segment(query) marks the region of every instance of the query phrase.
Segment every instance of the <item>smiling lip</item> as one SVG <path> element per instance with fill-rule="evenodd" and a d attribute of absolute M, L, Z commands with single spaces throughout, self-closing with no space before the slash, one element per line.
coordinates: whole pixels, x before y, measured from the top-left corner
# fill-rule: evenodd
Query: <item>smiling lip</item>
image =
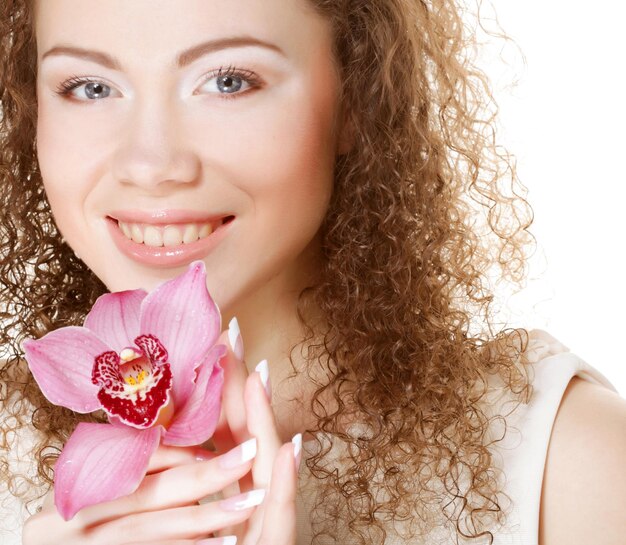
<path fill-rule="evenodd" d="M 208 236 L 191 243 L 172 246 L 153 247 L 134 242 L 124 235 L 118 225 L 117 220 L 111 217 L 106 218 L 107 227 L 115 244 L 122 253 L 133 260 L 143 264 L 164 268 L 185 265 L 196 259 L 201 259 L 207 256 L 219 242 L 223 239 L 234 219 L 233 215 L 227 217 L 225 222 L 220 225 Z M 171 215 L 167 218 L 169 224 L 175 223 Z M 139 220 L 139 216 L 135 216 L 135 221 Z M 145 214 L 141 217 L 146 218 Z"/>
<path fill-rule="evenodd" d="M 205 212 L 180 209 L 167 209 L 147 211 L 136 209 L 123 210 L 113 211 L 108 216 L 126 223 L 145 223 L 155 225 L 164 225 L 182 223 L 209 223 L 213 224 L 217 221 L 229 214 L 209 215 Z"/>

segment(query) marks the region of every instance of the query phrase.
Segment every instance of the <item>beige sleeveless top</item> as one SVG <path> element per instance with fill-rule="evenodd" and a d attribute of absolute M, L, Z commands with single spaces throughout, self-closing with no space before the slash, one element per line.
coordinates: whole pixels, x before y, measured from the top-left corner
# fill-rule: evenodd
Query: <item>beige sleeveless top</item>
<path fill-rule="evenodd" d="M 494 465 L 502 470 L 504 477 L 503 490 L 510 499 L 510 504 L 500 504 L 506 514 L 506 521 L 503 526 L 489 528 L 494 538 L 493 545 L 537 545 L 540 501 L 544 470 L 548 446 L 555 417 L 565 390 L 571 379 L 575 376 L 618 392 L 611 382 L 596 369 L 574 354 L 545 330 L 535 329 L 530 332 L 529 344 L 522 356 L 523 362 L 531 364 L 531 373 L 533 393 L 529 403 L 520 405 L 506 418 L 507 428 L 503 439 L 490 447 L 494 460 Z M 457 543 L 456 532 L 447 520 L 440 515 L 439 524 L 424 536 L 407 541 L 402 539 L 391 527 L 385 545 L 428 545 Z M 298 496 L 298 545 L 310 545 L 310 517 L 312 496 L 306 494 L 309 479 L 301 469 L 301 492 Z M 510 399 L 494 379 L 490 384 L 489 393 L 485 396 L 483 409 L 487 415 L 509 414 L 518 403 Z M 458 535 L 458 543 L 487 544 L 489 540 L 488 536 L 483 540 L 466 540 Z M 502 437 L 502 431 L 493 426 L 489 435 L 493 439 Z M 343 545 L 350 545 L 354 542 L 347 536 L 338 541 Z M 303 449 L 313 448 L 314 442 L 308 442 Z M 328 540 L 324 545 L 338 542 Z"/>
<path fill-rule="evenodd" d="M 530 402 L 519 406 L 507 419 L 507 432 L 503 440 L 490 447 L 494 455 L 494 462 L 505 474 L 504 491 L 511 500 L 504 526 L 491 529 L 494 536 L 494 545 L 537 545 L 540 498 L 547 450 L 553 424 L 562 396 L 570 380 L 574 375 L 617 392 L 616 388 L 600 372 L 577 356 L 547 332 L 537 329 L 531 331 L 529 346 L 522 357 L 533 366 L 533 394 Z M 5 545 L 21 545 L 21 528 L 23 521 L 35 511 L 39 502 L 30 503 L 28 507 L 9 494 L 5 483 L 0 483 L 0 544 Z M 303 462 L 300 469 L 299 493 L 297 500 L 298 532 L 297 545 L 310 545 L 311 527 L 309 516 L 315 496 L 315 481 Z M 404 541 L 390 528 L 386 545 L 415 545 L 456 542 L 454 529 L 446 527 L 444 518 L 441 525 L 433 528 L 431 533 L 417 540 Z M 30 449 L 33 442 L 33 435 L 23 435 L 16 438 L 11 453 L 11 467 L 15 472 L 33 474 Z M 495 383 L 486 400 L 485 413 L 507 414 L 506 406 L 508 402 Z M 312 453 L 316 441 L 303 444 L 304 455 Z M 341 540 L 342 545 L 350 545 L 350 538 Z M 463 538 L 459 536 L 459 543 L 464 543 Z M 473 539 L 474 544 L 482 542 Z"/>

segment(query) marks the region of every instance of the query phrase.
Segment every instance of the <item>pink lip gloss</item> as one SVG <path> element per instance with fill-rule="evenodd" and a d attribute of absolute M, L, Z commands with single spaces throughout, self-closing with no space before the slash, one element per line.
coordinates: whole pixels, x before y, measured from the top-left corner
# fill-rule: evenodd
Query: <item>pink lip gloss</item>
<path fill-rule="evenodd" d="M 224 237 L 228 232 L 234 218 L 220 225 L 208 236 L 191 243 L 172 246 L 156 247 L 134 242 L 126 237 L 122 232 L 116 220 L 106 217 L 107 227 L 115 244 L 124 255 L 140 263 L 152 266 L 163 267 L 171 267 L 185 265 L 194 260 L 206 257 Z"/>

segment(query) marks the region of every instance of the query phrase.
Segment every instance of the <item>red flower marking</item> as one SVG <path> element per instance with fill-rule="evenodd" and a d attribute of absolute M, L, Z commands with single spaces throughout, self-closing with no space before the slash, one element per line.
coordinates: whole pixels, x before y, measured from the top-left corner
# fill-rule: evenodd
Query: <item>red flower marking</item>
<path fill-rule="evenodd" d="M 154 335 L 145 334 L 137 337 L 134 342 L 140 348 L 126 347 L 118 354 L 113 351 L 104 352 L 96 357 L 92 372 L 92 383 L 100 387 L 97 397 L 106 413 L 119 418 L 123 423 L 138 429 L 150 428 L 157 420 L 161 409 L 169 403 L 172 384 L 172 374 L 170 365 L 167 361 L 167 351 Z"/>

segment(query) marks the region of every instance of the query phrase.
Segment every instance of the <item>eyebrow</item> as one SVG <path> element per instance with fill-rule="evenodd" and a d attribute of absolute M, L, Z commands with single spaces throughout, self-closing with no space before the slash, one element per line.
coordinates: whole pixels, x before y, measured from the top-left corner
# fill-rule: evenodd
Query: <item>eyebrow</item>
<path fill-rule="evenodd" d="M 268 49 L 286 57 L 285 53 L 281 48 L 274 44 L 249 36 L 232 36 L 203 42 L 192 47 L 178 54 L 176 64 L 178 68 L 182 68 L 190 64 L 202 56 L 215 51 L 230 48 L 242 47 L 251 45 Z M 46 58 L 52 56 L 67 55 L 83 59 L 97 63 L 114 70 L 121 70 L 121 64 L 118 59 L 106 53 L 99 51 L 70 46 L 59 45 L 53 47 L 43 54 L 42 61 Z"/>

